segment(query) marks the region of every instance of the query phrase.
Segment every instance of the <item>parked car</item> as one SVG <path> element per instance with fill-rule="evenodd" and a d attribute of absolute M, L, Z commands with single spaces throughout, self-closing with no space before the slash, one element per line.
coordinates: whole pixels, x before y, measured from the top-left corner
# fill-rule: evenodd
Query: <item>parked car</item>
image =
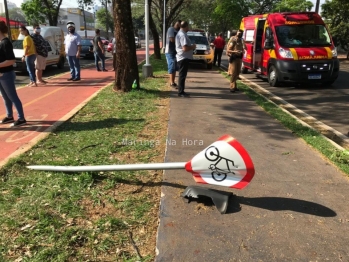
<path fill-rule="evenodd" d="M 214 56 L 214 52 L 213 48 L 210 44 L 207 37 L 201 32 L 193 31 L 188 31 L 187 34 L 192 43 L 196 43 L 196 48 L 193 53 L 193 58 L 194 59 L 189 62 L 196 63 L 206 64 L 207 69 L 212 69 Z"/>
<path fill-rule="evenodd" d="M 110 42 L 104 37 L 100 37 L 103 44 L 105 48 L 106 51 L 108 46 L 108 45 Z"/>
<path fill-rule="evenodd" d="M 136 48 L 141 48 L 141 42 L 138 37 L 135 37 L 135 42 Z"/>
<path fill-rule="evenodd" d="M 113 42 L 112 44 L 114 37 L 109 43 L 107 47 L 107 52 L 112 52 L 113 50 Z"/>
<path fill-rule="evenodd" d="M 82 38 L 81 41 L 81 48 L 80 57 L 83 58 L 94 58 L 93 47 L 93 40 L 88 38 Z"/>

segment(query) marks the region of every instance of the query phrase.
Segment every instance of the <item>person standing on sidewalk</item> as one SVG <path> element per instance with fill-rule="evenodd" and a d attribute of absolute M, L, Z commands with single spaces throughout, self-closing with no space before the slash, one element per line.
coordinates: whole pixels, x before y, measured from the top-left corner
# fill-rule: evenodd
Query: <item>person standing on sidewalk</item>
<path fill-rule="evenodd" d="M 185 81 L 186 79 L 189 66 L 189 61 L 194 58 L 193 57 L 193 52 L 196 48 L 196 44 L 191 44 L 191 42 L 188 36 L 187 37 L 187 33 L 189 30 L 189 26 L 188 22 L 184 21 L 182 21 L 180 26 L 180 30 L 177 34 L 175 39 L 176 49 L 176 53 L 177 51 L 176 57 L 179 69 L 178 84 L 178 96 L 183 97 L 187 97 L 190 95 L 185 92 L 184 93 L 185 87 Z"/>
<path fill-rule="evenodd" d="M 232 67 L 230 62 L 229 61 L 230 58 L 229 57 L 230 55 L 228 54 L 228 50 L 231 46 L 231 43 L 235 36 L 236 36 L 237 32 L 237 30 L 233 30 L 231 34 L 231 36 L 227 44 L 226 51 L 226 53 L 228 57 L 228 76 L 231 76 L 232 74 Z"/>
<path fill-rule="evenodd" d="M 36 81 L 35 69 L 36 51 L 33 39 L 32 38 L 29 34 L 29 32 L 26 27 L 23 24 L 20 28 L 20 33 L 25 36 L 23 42 L 23 44 L 24 54 L 22 58 L 22 62 L 24 62 L 25 61 L 31 82 L 26 86 L 37 86 Z"/>
<path fill-rule="evenodd" d="M 215 48 L 214 49 L 214 61 L 213 63 L 215 66 L 216 62 L 217 60 L 218 62 L 218 67 L 220 67 L 222 54 L 226 43 L 225 44 L 225 40 L 223 38 L 223 33 L 219 33 L 218 37 L 215 39 L 213 43 Z"/>
<path fill-rule="evenodd" d="M 46 84 L 47 82 L 42 79 L 43 70 L 45 70 L 46 66 L 46 61 L 48 54 L 47 41 L 40 35 L 41 29 L 39 25 L 34 25 L 33 27 L 35 32 L 31 35 L 36 49 L 36 58 L 35 62 L 36 74 L 37 83 L 40 84 Z"/>
<path fill-rule="evenodd" d="M 177 87 L 177 84 L 175 83 L 176 71 L 176 66 L 177 68 L 176 61 L 176 51 L 175 38 L 179 29 L 180 29 L 181 20 L 178 20 L 174 25 L 167 30 L 166 39 L 166 41 L 165 54 L 168 66 L 168 71 L 170 82 L 170 86 L 173 87 Z"/>
<path fill-rule="evenodd" d="M 105 69 L 105 54 L 104 56 L 105 51 L 104 46 L 101 40 L 100 35 L 100 30 L 96 28 L 95 33 L 96 34 L 93 40 L 93 48 L 95 60 L 95 64 L 97 71 L 107 71 L 109 71 Z M 101 62 L 102 70 L 99 67 L 99 59 Z"/>
<path fill-rule="evenodd" d="M 230 54 L 230 58 L 229 63 L 231 64 L 231 68 L 232 72 L 230 80 L 230 92 L 240 91 L 239 90 L 236 82 L 238 78 L 241 71 L 242 62 L 242 58 L 246 48 L 245 42 L 242 40 L 243 30 L 240 29 L 235 37 L 234 36 L 227 52 Z"/>
<path fill-rule="evenodd" d="M 0 124 L 14 123 L 10 126 L 14 127 L 19 126 L 26 124 L 26 121 L 24 117 L 23 107 L 21 102 L 17 94 L 15 85 L 15 81 L 16 75 L 14 71 L 13 65 L 15 62 L 15 57 L 12 44 L 10 40 L 4 35 L 8 35 L 8 28 L 4 21 L 0 21 L 0 92 L 4 101 L 5 106 L 6 110 L 6 117 L 1 120 Z M 18 112 L 18 118 L 15 122 L 13 115 L 13 104 Z"/>
<path fill-rule="evenodd" d="M 67 25 L 68 33 L 65 37 L 65 41 L 64 42 L 65 46 L 65 50 L 67 57 L 68 63 L 70 68 L 71 78 L 68 79 L 68 81 L 80 81 L 80 61 L 81 43 L 81 39 L 80 35 L 75 32 L 75 24 L 72 22 L 68 22 Z"/>

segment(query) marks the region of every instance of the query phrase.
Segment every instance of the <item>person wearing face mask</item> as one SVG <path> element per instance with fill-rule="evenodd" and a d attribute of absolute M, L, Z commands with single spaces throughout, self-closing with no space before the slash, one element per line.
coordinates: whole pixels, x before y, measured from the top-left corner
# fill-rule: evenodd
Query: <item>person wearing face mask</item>
<path fill-rule="evenodd" d="M 189 97 L 188 93 L 184 92 L 185 88 L 185 81 L 186 79 L 189 66 L 189 61 L 193 59 L 193 52 L 196 48 L 196 45 L 191 43 L 191 42 L 187 34 L 189 30 L 189 26 L 188 22 L 184 21 L 182 21 L 180 25 L 180 29 L 176 36 L 175 40 L 176 48 L 176 57 L 178 65 L 179 70 L 178 83 L 178 96 L 181 97 Z"/>
<path fill-rule="evenodd" d="M 80 81 L 80 61 L 81 43 L 81 39 L 80 35 L 75 32 L 75 24 L 72 22 L 68 22 L 67 25 L 68 33 L 65 37 L 64 46 L 65 44 L 65 50 L 67 57 L 68 62 L 70 69 L 71 77 L 67 80 L 70 81 Z"/>
<path fill-rule="evenodd" d="M 40 84 L 46 84 L 47 82 L 42 79 L 43 70 L 45 70 L 46 65 L 46 61 L 48 54 L 47 41 L 40 35 L 41 29 L 39 25 L 34 25 L 33 27 L 35 32 L 31 35 L 34 42 L 34 44 L 36 48 L 36 57 L 35 64 L 37 83 Z"/>
<path fill-rule="evenodd" d="M 25 26 L 21 26 L 20 29 L 20 33 L 25 36 L 23 42 L 23 44 L 24 54 L 22 58 L 22 62 L 24 62 L 25 61 L 31 82 L 26 86 L 37 86 L 36 80 L 35 69 L 36 51 L 34 43 L 32 38 L 29 34 L 29 32 Z"/>
<path fill-rule="evenodd" d="M 243 55 L 246 49 L 246 47 L 245 43 L 242 38 L 243 34 L 243 30 L 239 29 L 236 35 L 236 36 L 233 37 L 231 42 L 228 48 L 227 53 L 230 59 L 229 60 L 231 70 L 230 87 L 230 92 L 240 91 L 237 87 L 237 83 L 236 82 L 241 72 L 242 60 Z"/>

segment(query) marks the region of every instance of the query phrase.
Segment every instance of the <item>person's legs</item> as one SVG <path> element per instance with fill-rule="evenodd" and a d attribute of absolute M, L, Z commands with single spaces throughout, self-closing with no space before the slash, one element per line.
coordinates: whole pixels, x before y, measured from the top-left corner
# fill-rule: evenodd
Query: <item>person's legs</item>
<path fill-rule="evenodd" d="M 70 78 L 71 80 L 76 78 L 76 76 L 74 64 L 73 59 L 76 56 L 67 56 L 68 63 L 70 68 L 71 78 Z"/>
<path fill-rule="evenodd" d="M 189 59 L 185 59 L 178 61 L 179 68 L 178 81 L 178 95 L 180 95 L 184 93 L 185 87 L 185 82 L 188 70 L 189 64 Z"/>
<path fill-rule="evenodd" d="M 45 83 L 47 82 L 42 79 L 43 70 L 45 70 L 46 64 L 46 58 L 42 56 L 38 55 L 37 55 L 35 63 L 36 73 L 37 82 L 40 83 Z"/>
<path fill-rule="evenodd" d="M 75 56 L 72 56 L 73 66 L 74 66 L 75 76 L 74 80 L 80 80 L 80 63 L 79 59 Z"/>
<path fill-rule="evenodd" d="M 95 64 L 97 71 L 101 71 L 99 67 L 99 62 L 98 64 L 99 60 L 99 57 L 97 52 L 94 52 Z"/>
<path fill-rule="evenodd" d="M 170 86 L 177 86 L 174 83 L 175 78 L 176 66 L 175 59 L 175 55 L 170 53 L 167 53 L 165 54 L 168 66 L 168 72 L 169 76 Z"/>
<path fill-rule="evenodd" d="M 220 67 L 221 63 L 221 56 L 222 58 L 223 49 L 217 49 L 217 55 L 218 67 Z"/>
<path fill-rule="evenodd" d="M 218 53 L 217 52 L 217 48 L 214 48 L 214 58 L 213 65 L 216 65 L 217 57 Z"/>
<path fill-rule="evenodd" d="M 102 71 L 106 71 L 105 66 L 105 57 L 103 53 L 98 53 L 98 56 L 101 61 Z"/>
<path fill-rule="evenodd" d="M 0 90 L 4 100 L 6 109 L 6 113 L 8 118 L 13 118 L 13 112 L 12 105 L 14 105 L 17 111 L 19 120 L 25 120 L 24 116 L 23 107 L 21 102 L 17 94 L 15 84 L 15 80 L 16 76 L 14 71 L 10 71 L 10 72 L 5 73 L 4 72 L 2 77 L 0 77 Z"/>
<path fill-rule="evenodd" d="M 241 70 L 241 66 L 242 60 L 240 59 L 234 59 L 232 63 L 231 64 L 232 70 L 232 74 L 230 80 L 230 89 L 233 93 L 234 92 L 238 90 L 236 82 L 239 76 Z"/>
<path fill-rule="evenodd" d="M 35 64 L 36 56 L 34 53 L 33 55 L 27 56 L 25 58 L 27 69 L 31 82 L 34 83 L 36 82 L 35 68 Z"/>

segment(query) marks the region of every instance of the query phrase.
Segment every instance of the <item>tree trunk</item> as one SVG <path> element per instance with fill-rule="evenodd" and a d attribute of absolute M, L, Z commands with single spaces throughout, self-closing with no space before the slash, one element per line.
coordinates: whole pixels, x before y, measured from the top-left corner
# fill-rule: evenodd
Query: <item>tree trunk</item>
<path fill-rule="evenodd" d="M 159 40 L 159 34 L 157 30 L 156 26 L 152 17 L 151 13 L 150 11 L 149 17 L 149 27 L 151 31 L 153 36 L 154 50 L 154 58 L 157 59 L 161 59 L 160 45 Z M 148 9 L 150 10 L 150 8 Z"/>
<path fill-rule="evenodd" d="M 116 61 L 114 90 L 126 92 L 131 90 L 134 79 L 137 83 L 137 88 L 139 88 L 139 76 L 136 52 L 135 39 L 133 25 L 132 21 L 131 6 L 131 0 L 113 0 L 113 11 L 115 31 L 116 47 Z"/>

